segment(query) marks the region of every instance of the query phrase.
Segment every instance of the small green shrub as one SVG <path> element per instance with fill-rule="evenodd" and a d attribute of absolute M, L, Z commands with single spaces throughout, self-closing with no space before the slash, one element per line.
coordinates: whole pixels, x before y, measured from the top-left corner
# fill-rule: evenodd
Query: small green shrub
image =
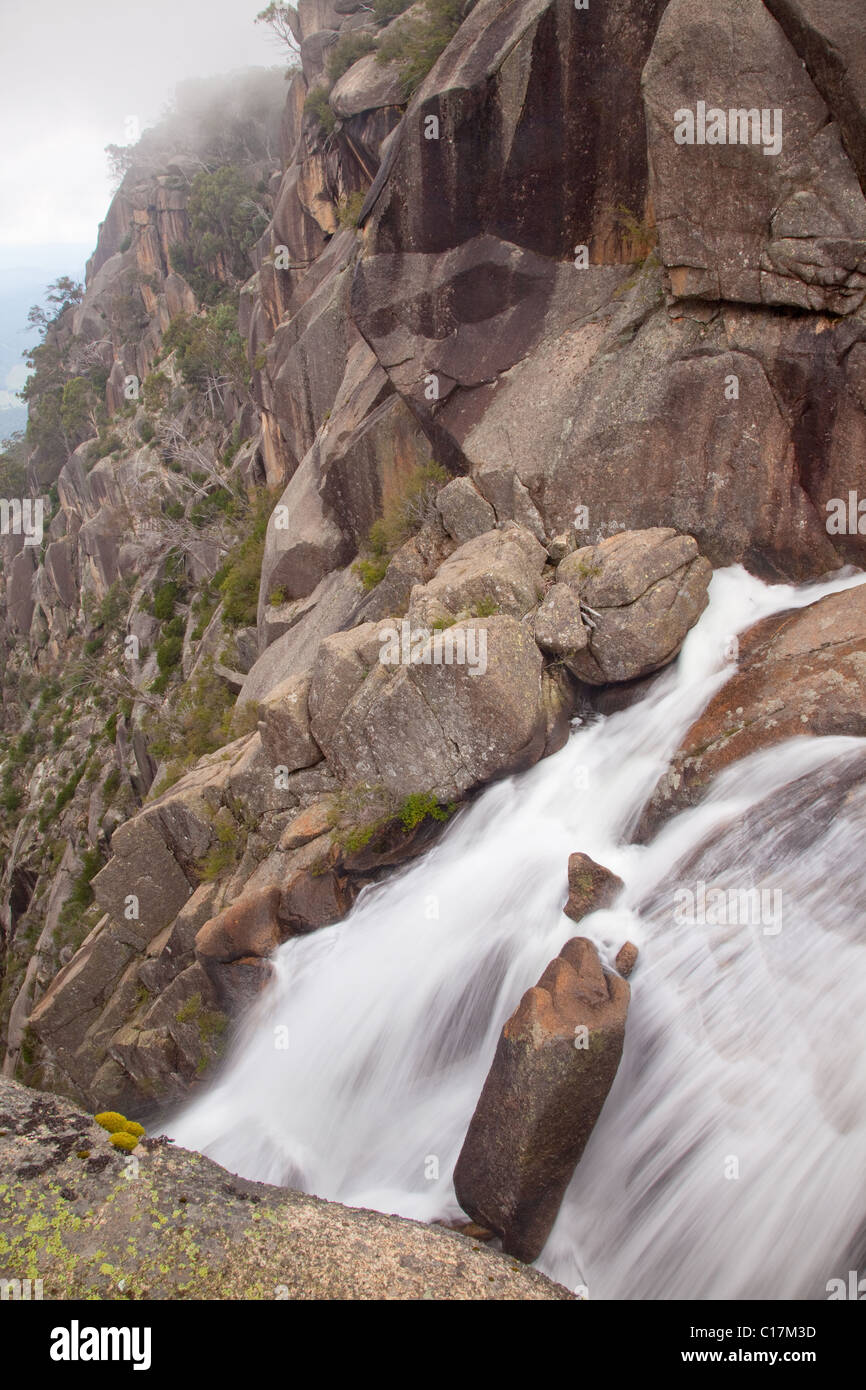
<path fill-rule="evenodd" d="M 473 8 L 475 0 L 427 0 L 421 14 L 407 16 L 380 39 L 376 60 L 383 64 L 393 62 L 398 65 L 403 84 L 404 93 L 407 98 L 417 89 L 456 33 L 463 20 Z"/>
<path fill-rule="evenodd" d="M 180 661 L 183 649 L 183 641 L 181 637 L 171 636 L 162 640 L 157 646 L 156 651 L 157 663 L 160 673 L 167 674 L 171 672 L 176 668 Z"/>
<path fill-rule="evenodd" d="M 152 611 L 154 617 L 161 621 L 169 620 L 173 616 L 176 602 L 179 595 L 179 586 L 175 580 L 167 580 L 157 589 L 154 596 Z"/>
<path fill-rule="evenodd" d="M 364 589 L 369 592 L 376 587 L 384 577 L 390 562 L 390 556 L 384 555 L 373 558 L 361 558 L 354 563 L 353 570 L 360 578 Z"/>
<path fill-rule="evenodd" d="M 365 552 L 352 568 L 359 576 L 365 589 L 373 589 L 383 578 L 392 555 L 435 514 L 435 498 L 442 486 L 449 481 L 449 474 L 438 463 L 431 462 L 416 466 L 398 491 L 391 495 L 384 507 L 382 516 L 371 526 L 364 548 Z"/>
<path fill-rule="evenodd" d="M 341 36 L 329 51 L 326 64 L 326 69 L 329 80 L 333 84 L 361 58 L 376 50 L 376 40 L 372 35 L 361 32 L 349 32 Z"/>
<path fill-rule="evenodd" d="M 442 804 L 433 793 L 413 793 L 406 798 L 399 809 L 399 818 L 407 834 L 428 818 L 442 822 L 447 821 L 456 809 L 456 803 Z"/>
<path fill-rule="evenodd" d="M 326 135 L 330 135 L 336 127 L 336 117 L 329 103 L 328 88 L 320 85 L 310 90 L 304 105 L 304 112 L 315 119 Z"/>
<path fill-rule="evenodd" d="M 358 227 L 361 213 L 366 195 L 363 190 L 357 190 L 339 201 L 337 208 L 337 215 L 339 226 L 343 229 L 353 229 Z"/>

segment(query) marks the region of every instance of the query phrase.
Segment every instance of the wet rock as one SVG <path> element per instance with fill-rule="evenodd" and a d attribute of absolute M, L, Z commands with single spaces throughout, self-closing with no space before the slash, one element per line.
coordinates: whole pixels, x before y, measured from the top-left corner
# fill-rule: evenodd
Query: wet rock
<path fill-rule="evenodd" d="M 740 638 L 738 668 L 686 734 L 667 772 L 663 775 L 643 813 L 635 837 L 647 841 L 664 821 L 681 809 L 698 804 L 719 772 L 749 754 L 796 736 L 866 735 L 866 587 L 859 586 L 824 598 L 803 609 L 777 614 L 758 623 Z"/>
<path fill-rule="evenodd" d="M 495 1057 L 471 1121 L 455 1170 L 454 1181 L 458 1201 L 473 1221 L 501 1235 L 504 1250 L 527 1262 L 536 1258 L 544 1247 L 567 1187 L 597 1121 L 620 1063 L 630 991 L 625 981 L 603 969 L 594 945 L 584 938 L 572 938 L 546 969 L 537 986 L 527 991 L 500 1035 Z"/>
<path fill-rule="evenodd" d="M 568 870 L 569 896 L 563 912 L 577 922 L 594 911 L 611 906 L 624 885 L 621 878 L 583 852 L 577 852 L 569 855 Z"/>
<path fill-rule="evenodd" d="M 639 948 L 633 943 L 627 940 L 618 952 L 615 959 L 615 967 L 624 978 L 629 978 L 633 972 L 639 956 Z"/>

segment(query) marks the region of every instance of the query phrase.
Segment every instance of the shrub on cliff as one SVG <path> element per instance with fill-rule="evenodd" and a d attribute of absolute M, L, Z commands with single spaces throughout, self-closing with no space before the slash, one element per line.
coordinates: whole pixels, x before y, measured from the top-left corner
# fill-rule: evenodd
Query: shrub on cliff
<path fill-rule="evenodd" d="M 304 112 L 313 117 L 326 134 L 331 134 L 336 127 L 336 117 L 330 106 L 327 86 L 320 85 L 311 89 L 304 103 Z"/>
<path fill-rule="evenodd" d="M 329 51 L 326 67 L 329 80 L 334 83 L 356 62 L 362 57 L 376 50 L 376 41 L 372 35 L 361 32 L 349 32 L 341 36 Z"/>
<path fill-rule="evenodd" d="M 435 498 L 442 486 L 449 481 L 449 474 L 433 460 L 426 464 L 417 466 L 405 480 L 401 489 L 391 494 L 385 503 L 382 516 L 371 526 L 364 548 L 365 552 L 354 567 L 366 589 L 372 589 L 382 578 L 392 555 L 435 514 Z"/>
<path fill-rule="evenodd" d="M 383 36 L 378 47 L 377 60 L 381 63 L 395 62 L 399 66 L 406 97 L 411 96 L 432 68 L 474 6 L 475 0 L 427 0 L 421 14 L 411 15 L 393 26 L 392 30 Z"/>

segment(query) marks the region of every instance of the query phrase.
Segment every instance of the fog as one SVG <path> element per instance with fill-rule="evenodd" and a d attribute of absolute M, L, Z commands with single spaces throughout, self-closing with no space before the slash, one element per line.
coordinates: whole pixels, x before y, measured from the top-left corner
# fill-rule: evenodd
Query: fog
<path fill-rule="evenodd" d="M 0 152 L 0 247 L 55 246 L 72 243 L 93 244 L 111 195 L 104 145 L 128 143 L 165 111 L 178 82 L 255 65 L 270 67 L 288 62 L 288 53 L 255 18 L 265 0 L 147 0 L 147 4 L 128 4 L 115 0 L 0 0 L 0 126 L 4 135 Z"/>

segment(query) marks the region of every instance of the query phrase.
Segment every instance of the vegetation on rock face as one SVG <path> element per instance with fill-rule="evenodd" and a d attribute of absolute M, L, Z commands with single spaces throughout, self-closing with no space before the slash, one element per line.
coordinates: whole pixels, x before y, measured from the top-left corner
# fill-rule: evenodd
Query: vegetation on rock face
<path fill-rule="evenodd" d="M 330 105 L 328 87 L 321 85 L 317 85 L 311 89 L 305 101 L 304 109 L 307 114 L 313 117 L 326 134 L 331 134 L 336 126 L 336 117 Z"/>
<path fill-rule="evenodd" d="M 370 34 L 362 31 L 343 34 L 329 50 L 326 65 L 327 74 L 331 84 L 336 83 L 343 74 L 361 58 L 376 50 L 376 39 Z"/>
<path fill-rule="evenodd" d="M 355 569 L 367 590 L 374 588 L 383 578 L 393 554 L 435 514 L 435 499 L 438 492 L 449 480 L 448 472 L 434 461 L 415 467 L 399 488 L 390 494 L 385 503 L 382 516 L 370 528 L 361 558 L 355 564 Z"/>
<path fill-rule="evenodd" d="M 347 195 L 337 204 L 337 216 L 340 227 L 352 229 L 357 228 L 365 198 L 365 191 L 358 190 Z"/>
<path fill-rule="evenodd" d="M 382 64 L 394 62 L 399 68 L 406 97 L 412 96 L 456 33 L 461 24 L 474 6 L 475 0 L 425 0 L 423 12 L 408 17 L 395 23 L 379 42 L 377 60 Z"/>
<path fill-rule="evenodd" d="M 185 384 L 199 389 L 207 387 L 209 383 L 224 383 L 241 387 L 249 376 L 242 343 L 237 328 L 237 312 L 231 304 L 222 303 L 205 316 L 181 315 L 174 319 L 164 336 L 163 343 L 166 351 L 176 351 L 178 365 Z"/>
<path fill-rule="evenodd" d="M 329 821 L 332 842 L 342 851 L 351 854 L 368 847 L 374 840 L 392 827 L 397 826 L 407 835 L 428 819 L 440 822 L 446 822 L 457 808 L 455 803 L 443 802 L 432 792 L 414 793 L 401 800 L 394 797 L 384 786 L 360 783 L 341 789 L 333 799 L 329 812 Z"/>
<path fill-rule="evenodd" d="M 202 303 L 213 304 L 223 296 L 225 288 L 217 271 L 221 268 L 228 272 L 230 280 L 240 284 L 252 271 L 250 252 L 267 225 L 268 216 L 242 172 L 236 166 L 228 165 L 211 172 L 202 169 L 193 179 L 188 205 L 190 235 L 187 243 L 174 243 L 170 249 L 171 262 L 174 269 L 185 277 Z"/>

